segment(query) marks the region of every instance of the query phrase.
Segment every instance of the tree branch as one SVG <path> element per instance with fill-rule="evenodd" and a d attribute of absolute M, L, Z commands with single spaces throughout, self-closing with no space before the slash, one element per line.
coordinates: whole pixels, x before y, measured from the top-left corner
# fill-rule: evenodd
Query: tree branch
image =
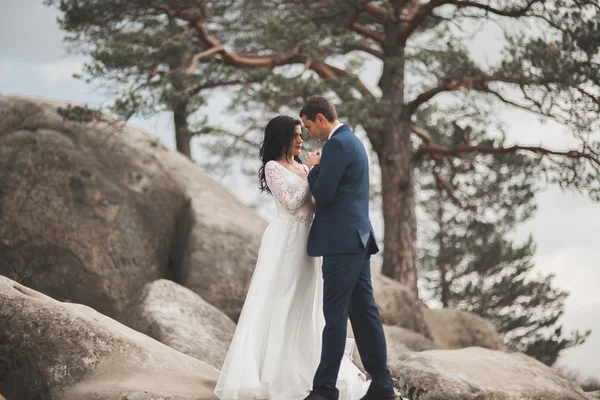
<path fill-rule="evenodd" d="M 408 39 L 418 27 L 422 25 L 431 11 L 440 6 L 452 2 L 452 0 L 431 0 L 427 3 L 417 2 L 411 7 L 405 19 L 406 23 L 401 32 L 399 40 L 403 43 L 406 43 Z"/>
<path fill-rule="evenodd" d="M 168 39 L 172 41 L 175 40 L 176 40 L 186 35 L 190 32 L 191 28 L 189 24 L 188 24 L 181 33 L 173 35 Z"/>
<path fill-rule="evenodd" d="M 175 15 L 187 21 L 195 28 L 198 37 L 205 45 L 208 48 L 195 56 L 196 61 L 204 57 L 214 54 L 219 54 L 225 63 L 241 69 L 250 68 L 273 68 L 279 66 L 301 63 L 317 73 L 321 78 L 328 79 L 336 79 L 340 77 L 357 77 L 352 73 L 328 64 L 322 61 L 309 59 L 309 57 L 302 53 L 302 42 L 296 44 L 289 54 L 261 55 L 254 55 L 250 54 L 242 55 L 228 50 L 215 39 L 209 35 L 205 25 L 203 17 L 201 17 L 181 11 L 175 11 L 164 5 L 159 5 L 158 8 L 169 15 Z M 364 83 L 358 79 L 359 85 L 359 89 L 363 95 L 373 96 Z M 154 72 L 150 75 L 152 76 L 157 73 Z"/>
<path fill-rule="evenodd" d="M 451 186 L 441 176 L 439 172 L 440 167 L 439 166 L 440 161 L 436 161 L 435 165 L 432 168 L 432 173 L 436 181 L 439 190 L 445 191 L 453 202 L 459 207 L 466 210 L 472 211 L 476 211 L 476 207 L 472 205 L 464 204 L 458 197 Z"/>
<path fill-rule="evenodd" d="M 364 2 L 357 4 L 357 10 L 364 11 L 379 21 L 384 22 L 388 19 L 390 15 L 388 11 L 384 8 L 372 2 Z"/>
<path fill-rule="evenodd" d="M 234 138 L 236 142 L 240 141 L 250 146 L 257 148 L 261 144 L 259 143 L 248 139 L 242 134 L 238 134 L 230 131 L 221 127 L 214 127 L 210 126 L 202 129 L 198 132 L 194 132 L 194 135 L 199 136 L 208 133 L 217 133 L 225 135 Z"/>
<path fill-rule="evenodd" d="M 422 129 L 413 124 L 411 127 L 411 131 L 421 138 L 425 143 L 427 145 L 431 144 L 432 142 L 431 136 L 425 131 Z"/>
<path fill-rule="evenodd" d="M 324 64 L 329 68 L 334 71 L 337 77 L 346 77 L 355 78 L 358 82 L 359 87 L 358 88 L 363 96 L 374 98 L 375 97 L 372 93 L 366 86 L 359 77 L 352 73 L 343 69 L 327 64 Z"/>
<path fill-rule="evenodd" d="M 516 18 L 526 16 L 535 3 L 542 1 L 540 0 L 529 0 L 525 6 L 520 8 L 499 9 L 488 5 L 469 0 L 431 0 L 428 2 L 416 2 L 410 10 L 406 18 L 406 24 L 400 35 L 400 42 L 405 44 L 408 39 L 424 22 L 434 9 L 447 4 L 451 4 L 459 8 L 476 8 L 496 15 Z"/>
<path fill-rule="evenodd" d="M 188 95 L 194 95 L 198 93 L 203 90 L 213 88 L 225 86 L 229 86 L 248 83 L 243 79 L 232 79 L 234 80 L 215 82 L 210 82 L 200 85 L 199 85 L 188 91 Z"/>
<path fill-rule="evenodd" d="M 365 37 L 369 38 L 373 40 L 381 45 L 383 45 L 385 41 L 385 36 L 376 32 L 370 28 L 361 25 L 355 22 L 351 25 L 351 29 Z"/>
<path fill-rule="evenodd" d="M 424 154 L 435 154 L 452 157 L 461 158 L 468 154 L 476 153 L 487 154 L 505 154 L 514 153 L 520 151 L 525 151 L 544 156 L 550 156 L 554 155 L 577 159 L 583 159 L 587 160 L 593 165 L 600 168 L 600 158 L 588 149 L 584 148 L 584 151 L 575 150 L 563 151 L 558 151 L 552 150 L 539 146 L 524 146 L 516 145 L 508 147 L 497 147 L 486 145 L 469 145 L 452 148 L 446 146 L 430 143 L 419 148 L 414 156 L 417 158 Z"/>
<path fill-rule="evenodd" d="M 521 85 L 526 84 L 538 84 L 541 82 L 522 82 L 517 79 L 499 74 L 495 74 L 490 76 L 462 77 L 451 78 L 443 80 L 439 85 L 420 94 L 413 100 L 408 103 L 407 108 L 409 113 L 412 114 L 423 104 L 429 101 L 437 95 L 444 92 L 453 91 L 465 88 L 490 93 L 500 97 L 503 101 L 508 102 L 497 93 L 489 89 L 489 84 L 493 82 L 499 82 L 517 84 Z"/>
<path fill-rule="evenodd" d="M 210 56 L 223 50 L 225 49 L 221 46 L 217 46 L 204 51 L 194 55 L 192 59 L 187 67 L 187 72 L 191 72 L 199 60 Z"/>
<path fill-rule="evenodd" d="M 450 3 L 455 5 L 459 8 L 475 8 L 483 10 L 489 13 L 495 14 L 501 16 L 517 18 L 520 17 L 525 16 L 535 3 L 539 2 L 541 0 L 530 0 L 524 7 L 520 8 L 516 8 L 508 9 L 504 10 L 492 7 L 488 5 L 479 3 L 474 1 L 462 0 L 457 1 L 451 1 Z"/>
<path fill-rule="evenodd" d="M 373 48 L 365 39 L 362 44 L 356 47 L 356 49 L 370 54 L 382 60 L 383 60 L 385 54 L 383 50 L 375 48 Z"/>
<path fill-rule="evenodd" d="M 400 20 L 401 16 L 401 15 L 407 4 L 408 0 L 389 0 L 394 11 L 394 20 L 396 21 Z"/>

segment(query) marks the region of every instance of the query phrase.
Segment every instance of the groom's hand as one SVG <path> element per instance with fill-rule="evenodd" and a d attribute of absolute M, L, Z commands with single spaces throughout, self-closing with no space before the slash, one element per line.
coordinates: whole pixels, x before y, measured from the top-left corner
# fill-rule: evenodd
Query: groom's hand
<path fill-rule="evenodd" d="M 312 167 L 319 164 L 321 159 L 321 151 L 318 151 L 313 153 L 309 152 L 306 158 L 306 163 L 310 170 Z"/>

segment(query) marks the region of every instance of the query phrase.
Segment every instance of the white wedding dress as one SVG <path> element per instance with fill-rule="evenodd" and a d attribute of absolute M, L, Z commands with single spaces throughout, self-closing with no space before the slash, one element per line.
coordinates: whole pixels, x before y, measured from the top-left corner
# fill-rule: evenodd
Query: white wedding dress
<path fill-rule="evenodd" d="M 261 242 L 256 266 L 242 311 L 215 390 L 218 397 L 224 400 L 251 400 L 258 399 L 281 400 L 300 400 L 307 396 L 312 386 L 312 381 L 320 360 L 322 331 L 324 326 L 322 307 L 322 291 L 321 258 L 308 257 L 306 248 L 309 231 L 313 219 L 314 205 L 308 181 L 275 161 L 269 161 L 265 167 L 266 180 L 277 204 L 277 215 L 265 230 Z M 353 340 L 348 338 L 345 355 L 339 372 L 337 386 L 340 391 L 340 400 L 357 400 L 364 396 L 370 383 L 352 361 Z"/>

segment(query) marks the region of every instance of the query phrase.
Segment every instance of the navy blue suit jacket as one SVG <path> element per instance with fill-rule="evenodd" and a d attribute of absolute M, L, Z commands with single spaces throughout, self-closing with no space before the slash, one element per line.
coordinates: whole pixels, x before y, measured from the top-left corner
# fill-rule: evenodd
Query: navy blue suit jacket
<path fill-rule="evenodd" d="M 346 124 L 337 129 L 323 147 L 320 164 L 313 167 L 308 176 L 311 191 L 316 201 L 315 218 L 308 239 L 308 254 L 313 257 L 337 254 L 351 254 L 367 252 L 372 255 L 379 251 L 369 216 L 369 164 L 366 151 L 362 143 Z"/>

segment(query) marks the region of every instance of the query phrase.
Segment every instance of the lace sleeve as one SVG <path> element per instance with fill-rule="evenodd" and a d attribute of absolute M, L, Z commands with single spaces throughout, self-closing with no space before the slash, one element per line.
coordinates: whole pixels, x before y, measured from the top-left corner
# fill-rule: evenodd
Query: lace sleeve
<path fill-rule="evenodd" d="M 282 167 L 277 166 L 275 161 L 269 161 L 265 167 L 265 176 L 268 186 L 272 193 L 288 212 L 292 213 L 296 211 L 304 204 L 309 188 L 308 184 L 304 185 L 293 184 L 281 169 L 286 167 L 280 166 Z"/>

